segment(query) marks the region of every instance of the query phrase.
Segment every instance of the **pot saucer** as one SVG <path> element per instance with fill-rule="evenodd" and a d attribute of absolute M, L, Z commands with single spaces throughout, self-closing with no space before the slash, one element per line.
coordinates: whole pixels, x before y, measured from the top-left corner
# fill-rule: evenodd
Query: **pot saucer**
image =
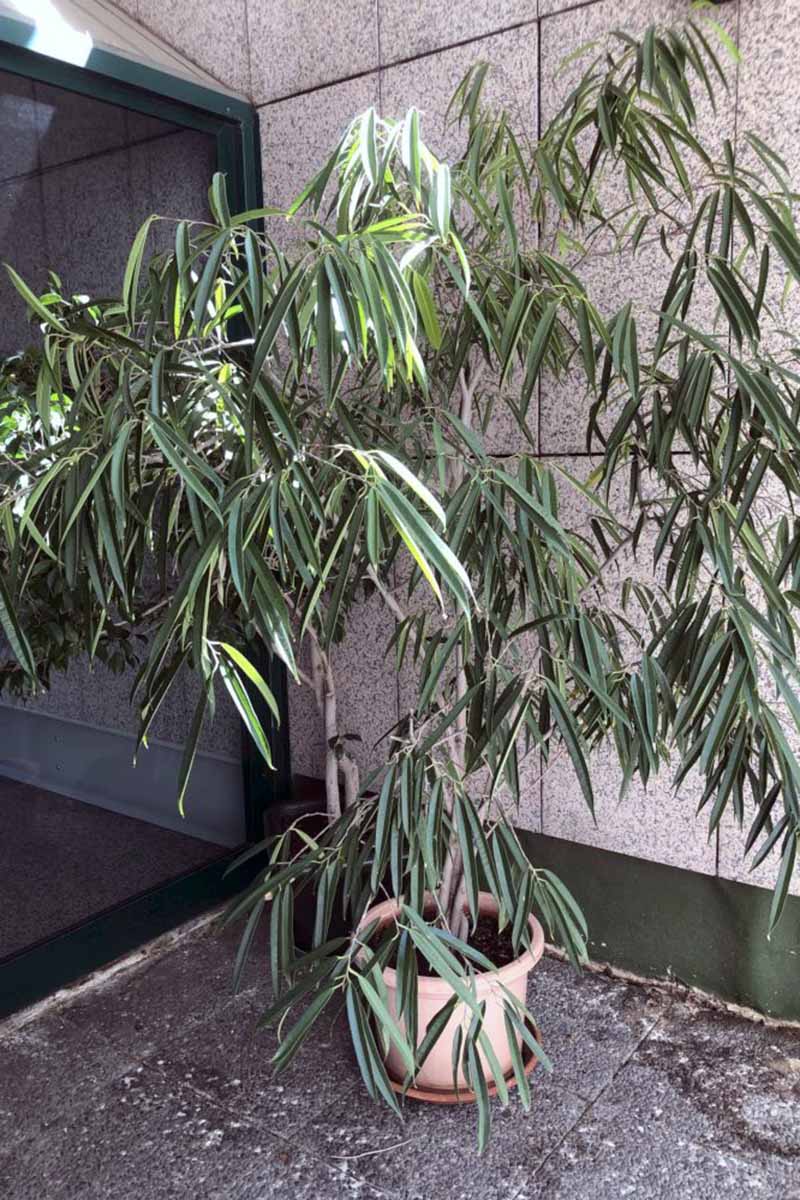
<path fill-rule="evenodd" d="M 457 1090 L 451 1088 L 445 1089 L 426 1087 L 409 1087 L 404 1094 L 403 1084 L 390 1078 L 390 1082 L 392 1090 L 411 1099 L 434 1104 L 460 1104 L 475 1103 L 477 1099 L 476 1094 L 468 1088 Z M 528 1045 L 523 1045 L 523 1059 L 525 1075 L 529 1076 L 539 1060 Z M 526 1025 L 541 1047 L 542 1037 L 540 1029 L 529 1019 Z M 513 1069 L 505 1077 L 506 1085 L 510 1089 L 516 1086 L 516 1078 Z M 495 1082 L 489 1082 L 487 1086 L 489 1098 L 493 1098 L 498 1094 Z"/>

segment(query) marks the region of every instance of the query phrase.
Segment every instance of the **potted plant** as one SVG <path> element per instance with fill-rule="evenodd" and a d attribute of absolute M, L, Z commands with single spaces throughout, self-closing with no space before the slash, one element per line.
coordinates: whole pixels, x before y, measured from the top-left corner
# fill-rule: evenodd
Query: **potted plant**
<path fill-rule="evenodd" d="M 727 143 L 718 154 L 697 137 L 696 100 L 722 92 L 726 76 L 703 27 L 691 21 L 682 29 L 612 36 L 534 146 L 484 95 L 485 65 L 475 67 L 458 88 L 450 112 L 463 131 L 464 153 L 447 165 L 424 143 L 416 110 L 397 121 L 363 113 L 292 207 L 230 215 L 221 178 L 211 184 L 212 225 L 177 224 L 173 250 L 145 262 L 148 221 L 131 249 L 121 300 L 78 303 L 35 295 L 11 272 L 45 336 L 37 387 L 25 402 L 36 444 L 4 476 L 0 617 L 18 663 L 35 680 L 39 666 L 24 615 L 34 567 L 65 581 L 82 615 L 85 650 L 91 653 L 110 624 L 148 635 L 137 684 L 142 740 L 179 670 L 192 669 L 203 683 L 181 774 L 181 805 L 199 734 L 221 678 L 266 760 L 271 749 L 253 697 L 278 710 L 247 648 L 258 643 L 315 693 L 326 732 L 326 816 L 322 830 L 295 825 L 267 843 L 268 861 L 229 915 L 246 918 L 237 976 L 262 918 L 270 922 L 271 1018 L 285 1031 L 274 1061 L 284 1067 L 329 1005 L 343 1000 L 364 1085 L 396 1110 L 398 1091 L 477 1100 L 481 1146 L 489 1135 L 490 1091 L 530 1102 L 529 1067 L 544 1056 L 525 998 L 524 978 L 542 952 L 543 925 L 577 963 L 585 956 L 585 920 L 563 882 L 527 860 L 514 829 L 515 804 L 555 760 L 568 756 L 588 806 L 593 805 L 590 753 L 611 740 L 627 783 L 671 762 L 679 783 L 693 767 L 703 775 L 711 826 L 754 805 L 747 847 L 782 853 L 771 924 L 780 916 L 796 854 L 800 768 L 772 694 L 777 686 L 790 724 L 800 725 L 795 644 L 800 542 L 792 510 L 798 495 L 797 379 L 781 331 L 780 286 L 800 273 L 790 185 L 779 156 L 753 135 L 743 165 Z M 338 701 L 333 651 L 357 605 L 374 595 L 395 618 L 388 671 L 401 671 L 410 697 L 377 771 L 360 777 Z M 651 338 L 642 337 L 631 305 L 601 313 L 581 280 L 581 259 L 600 241 L 611 254 L 660 243 L 674 265 Z M 582 480 L 537 456 L 530 401 L 543 376 L 575 378 L 593 399 L 586 444 L 598 455 L 592 477 Z M 526 452 L 493 458 L 486 437 L 499 410 L 514 419 Z M 292 919 L 298 895 L 314 897 L 312 948 L 296 948 Z M 695 302 L 702 285 L 719 309 L 713 318 Z M 52 426 L 53 397 L 67 412 L 63 429 Z M 644 581 L 629 570 L 637 553 L 648 564 Z M 298 645 L 310 644 L 310 670 L 298 666 Z M 339 914 L 347 932 L 329 936 Z"/>

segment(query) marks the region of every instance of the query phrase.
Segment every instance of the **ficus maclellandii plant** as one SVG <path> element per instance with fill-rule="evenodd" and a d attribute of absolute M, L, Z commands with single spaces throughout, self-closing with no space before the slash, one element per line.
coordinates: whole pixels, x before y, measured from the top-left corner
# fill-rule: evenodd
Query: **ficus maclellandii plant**
<path fill-rule="evenodd" d="M 136 634 L 145 639 L 135 692 L 143 740 L 171 684 L 187 669 L 203 682 L 181 773 L 181 803 L 203 723 L 213 717 L 217 681 L 224 683 L 265 759 L 271 752 L 257 704 L 278 711 L 252 650 L 282 659 L 291 678 L 313 690 L 325 730 L 327 822 L 321 833 L 293 829 L 266 844 L 266 863 L 230 915 L 247 917 L 237 972 L 263 916 L 269 921 L 273 1004 L 266 1018 L 282 1020 L 277 1066 L 285 1066 L 328 1004 L 343 999 L 366 1088 L 397 1108 L 383 1059 L 390 1038 L 401 1050 L 410 1083 L 457 1001 L 474 1013 L 454 1053 L 478 1098 L 481 1144 L 488 1137 L 489 1103 L 477 1052 L 493 1061 L 472 979 L 491 963 L 468 943 L 482 888 L 494 895 L 517 952 L 527 945 L 531 910 L 576 962 L 585 956 L 585 919 L 562 882 L 527 859 L 513 827 L 523 770 L 529 787 L 560 758 L 570 760 L 584 801 L 593 808 L 591 754 L 609 742 L 626 786 L 665 770 L 699 779 L 712 831 L 730 809 L 758 863 L 773 850 L 781 859 L 770 925 L 779 920 L 794 866 L 800 817 L 797 609 L 800 599 L 799 377 L 781 303 L 800 269 L 792 187 L 782 160 L 754 134 L 713 147 L 698 131 L 697 107 L 730 103 L 712 25 L 697 18 L 680 29 L 608 37 L 537 142 L 485 96 L 486 65 L 470 70 L 449 109 L 464 149 L 446 163 L 426 144 L 415 109 L 395 121 L 370 110 L 357 117 L 292 208 L 230 214 L 221 177 L 210 187 L 211 223 L 176 223 L 172 250 L 147 258 L 148 221 L 133 243 L 120 299 L 37 297 L 11 273 L 44 337 L 35 381 L 14 393 L 0 463 L 0 617 L 14 660 L 3 670 L 14 686 L 35 689 L 64 658 L 52 597 L 68 598 L 73 651 L 93 655 Z M 385 674 L 404 673 L 409 699 L 398 725 L 384 733 L 380 768 L 360 774 L 338 698 L 334 650 L 364 598 L 378 597 L 395 619 Z M 657 312 L 600 311 L 582 280 L 582 262 L 596 250 L 635 263 L 646 247 L 669 258 L 669 281 Z M 532 416 L 543 380 L 588 417 L 585 446 L 596 458 L 588 480 L 537 456 Z M 417 955 L 453 986 L 453 999 L 426 1031 L 416 1029 Z M 525 1007 L 508 996 L 507 1027 L 522 1102 L 531 1099 L 518 1044 L 539 1055 Z M 334 917 L 354 931 L 371 903 L 390 894 L 401 902 L 396 925 L 332 937 Z M 293 942 L 293 904 L 301 891 L 316 899 L 313 947 L 300 952 Z M 493 457 L 486 438 L 501 413 L 519 428 L 519 454 Z M 391 960 L 398 969 L 404 1031 L 389 1019 L 381 968 Z"/>

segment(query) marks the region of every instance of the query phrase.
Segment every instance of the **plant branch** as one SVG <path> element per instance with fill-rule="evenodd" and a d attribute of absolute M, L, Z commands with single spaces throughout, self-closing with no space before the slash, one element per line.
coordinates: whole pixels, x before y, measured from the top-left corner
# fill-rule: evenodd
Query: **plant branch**
<path fill-rule="evenodd" d="M 339 737 L 336 689 L 328 655 L 322 650 L 316 633 L 309 628 L 313 683 L 318 705 L 323 719 L 325 742 L 325 783 L 328 814 L 331 821 L 338 819 L 342 812 L 341 799 L 339 787 L 339 763 L 337 752 Z"/>
<path fill-rule="evenodd" d="M 402 608 L 394 595 L 383 583 L 371 563 L 367 568 L 366 575 L 374 585 L 379 594 L 389 610 L 398 622 L 402 623 L 407 619 L 407 615 Z"/>

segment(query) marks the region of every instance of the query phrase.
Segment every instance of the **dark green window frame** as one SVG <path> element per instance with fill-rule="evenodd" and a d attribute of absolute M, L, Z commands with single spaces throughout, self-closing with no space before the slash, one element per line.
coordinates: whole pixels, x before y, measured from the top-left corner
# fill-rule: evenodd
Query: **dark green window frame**
<path fill-rule="evenodd" d="M 28 49 L 32 29 L 24 21 L 0 16 L 0 69 L 211 135 L 216 139 L 217 169 L 227 174 L 232 204 L 238 212 L 261 205 L 261 167 L 257 112 L 253 105 L 98 47 L 93 48 L 85 66 L 64 62 Z"/>
<path fill-rule="evenodd" d="M 29 49 L 31 27 L 21 20 L 0 16 L 0 69 L 213 136 L 216 147 L 216 169 L 226 174 L 232 209 L 242 211 L 262 205 L 260 146 L 257 111 L 246 102 L 103 49 L 93 48 L 85 66 L 64 62 Z M 245 884 L 258 868 L 257 857 L 232 873 L 229 869 L 241 848 L 203 867 L 157 886 L 0 962 L 0 1017 L 24 1007 L 82 977 L 213 906 Z M 269 773 L 244 734 L 242 744 L 246 840 L 249 844 L 263 837 L 265 809 L 290 791 L 289 739 L 285 673 L 279 663 L 261 662 L 284 712 L 280 728 L 272 724 L 268 711 L 260 714 L 271 730 L 276 770 Z"/>

